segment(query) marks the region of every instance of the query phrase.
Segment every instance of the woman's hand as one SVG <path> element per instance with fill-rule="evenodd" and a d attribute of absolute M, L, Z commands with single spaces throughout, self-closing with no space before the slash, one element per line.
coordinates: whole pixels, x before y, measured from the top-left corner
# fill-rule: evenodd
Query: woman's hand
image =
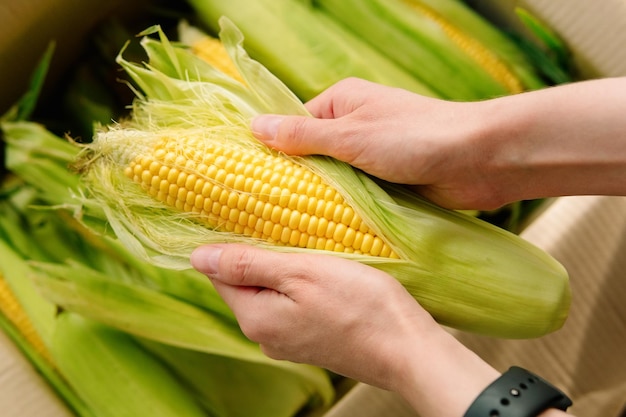
<path fill-rule="evenodd" d="M 419 348 L 421 340 L 441 331 L 433 319 L 395 279 L 376 269 L 344 259 L 322 255 L 286 254 L 235 244 L 200 247 L 194 252 L 191 259 L 194 267 L 210 277 L 216 289 L 233 311 L 244 334 L 258 344 L 269 357 L 316 365 L 353 378 L 386 388 L 392 388 L 400 372 L 401 353 L 410 345 L 412 351 Z"/>
<path fill-rule="evenodd" d="M 490 153 L 478 139 L 481 125 L 472 112 L 475 108 L 464 103 L 455 103 L 422 96 L 400 89 L 387 87 L 356 78 L 349 78 L 334 85 L 305 105 L 314 117 L 266 115 L 253 119 L 252 129 L 256 136 L 269 146 L 293 155 L 318 154 L 333 156 L 377 177 L 396 183 L 419 186 L 415 188 L 422 194 L 440 205 L 456 208 L 474 208 L 479 205 L 489 208 L 501 205 L 485 165 L 481 171 L 475 165 L 482 164 L 481 157 Z M 475 201 L 478 196 L 491 201 Z"/>
<path fill-rule="evenodd" d="M 423 416 L 460 417 L 478 394 L 500 374 L 441 328 L 433 319 L 394 278 L 378 270 L 359 263 L 328 255 L 281 253 L 238 244 L 200 246 L 191 256 L 193 267 L 210 277 L 216 289 L 233 311 L 244 334 L 259 344 L 265 353 L 272 358 L 312 364 L 378 387 L 398 392 Z"/>

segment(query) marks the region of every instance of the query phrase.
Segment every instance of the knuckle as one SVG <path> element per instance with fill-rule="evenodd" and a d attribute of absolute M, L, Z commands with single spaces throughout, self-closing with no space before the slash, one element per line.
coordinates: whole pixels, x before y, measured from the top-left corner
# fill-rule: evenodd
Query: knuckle
<path fill-rule="evenodd" d="M 254 257 L 253 251 L 245 250 L 239 250 L 234 256 L 230 264 L 229 273 L 238 281 L 245 285 L 246 282 L 250 281 L 253 277 L 254 272 L 252 267 L 254 263 Z"/>

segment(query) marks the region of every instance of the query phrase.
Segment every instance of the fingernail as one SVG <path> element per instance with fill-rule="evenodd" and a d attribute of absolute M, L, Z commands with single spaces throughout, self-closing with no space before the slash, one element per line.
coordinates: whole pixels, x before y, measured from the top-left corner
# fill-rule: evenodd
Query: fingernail
<path fill-rule="evenodd" d="M 195 269 L 204 274 L 214 276 L 217 274 L 219 267 L 219 259 L 223 251 L 222 247 L 210 246 L 203 246 L 195 249 L 192 253 L 190 259 L 192 265 Z"/>
<path fill-rule="evenodd" d="M 254 135 L 265 142 L 270 142 L 276 138 L 279 126 L 282 122 L 284 120 L 284 116 L 272 115 L 262 115 L 254 118 L 251 123 L 251 129 Z"/>

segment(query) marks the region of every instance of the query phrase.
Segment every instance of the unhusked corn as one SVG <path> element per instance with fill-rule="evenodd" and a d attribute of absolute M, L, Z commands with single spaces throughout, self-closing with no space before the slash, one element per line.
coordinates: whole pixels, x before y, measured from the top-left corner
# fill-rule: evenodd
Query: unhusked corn
<path fill-rule="evenodd" d="M 521 81 L 507 65 L 492 51 L 480 42 L 462 31 L 441 15 L 426 5 L 413 0 L 404 0 L 404 2 L 421 14 L 427 17 L 441 28 L 449 38 L 463 50 L 489 74 L 507 89 L 510 94 L 516 94 L 525 91 Z"/>
<path fill-rule="evenodd" d="M 387 244 L 369 228 L 334 188 L 324 183 L 320 176 L 288 159 L 253 149 L 242 151 L 238 146 L 227 143 L 205 143 L 199 137 L 166 137 L 157 142 L 151 155 L 138 155 L 125 170 L 125 174 L 158 200 L 185 212 L 195 213 L 198 219 L 221 231 L 237 233 L 283 245 L 396 258 L 398 257 Z"/>

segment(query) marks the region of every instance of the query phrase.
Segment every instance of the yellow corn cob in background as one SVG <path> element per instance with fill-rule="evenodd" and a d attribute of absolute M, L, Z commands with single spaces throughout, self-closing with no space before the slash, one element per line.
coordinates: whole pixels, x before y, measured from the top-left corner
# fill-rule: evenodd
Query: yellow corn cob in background
<path fill-rule="evenodd" d="M 32 322 L 28 315 L 24 310 L 7 282 L 4 278 L 0 270 L 0 315 L 4 315 L 8 320 L 25 340 L 34 350 L 38 354 L 50 365 L 53 366 L 53 361 L 50 354 L 41 337 L 34 327 Z"/>
<path fill-rule="evenodd" d="M 189 46 L 191 50 L 194 54 L 212 65 L 223 73 L 242 83 L 245 83 L 221 41 L 219 39 L 209 35 L 183 21 L 178 25 L 178 33 L 181 42 Z"/>
<path fill-rule="evenodd" d="M 244 149 L 228 143 L 207 144 L 199 137 L 167 137 L 157 142 L 151 155 L 139 154 L 126 169 L 125 173 L 157 199 L 182 211 L 197 214 L 198 219 L 221 231 L 232 232 L 288 246 L 398 258 L 389 246 L 367 226 L 334 188 L 324 183 L 321 178 L 310 170 L 283 157 L 254 149 Z"/>
<path fill-rule="evenodd" d="M 505 87 L 509 94 L 514 94 L 524 92 L 525 88 L 520 78 L 514 73 L 506 62 L 479 40 L 462 30 L 435 10 L 431 8 L 426 4 L 418 2 L 414 0 L 403 0 L 403 2 L 416 11 L 428 18 L 439 27 L 449 38 L 453 42 L 491 76 L 498 82 Z"/>

